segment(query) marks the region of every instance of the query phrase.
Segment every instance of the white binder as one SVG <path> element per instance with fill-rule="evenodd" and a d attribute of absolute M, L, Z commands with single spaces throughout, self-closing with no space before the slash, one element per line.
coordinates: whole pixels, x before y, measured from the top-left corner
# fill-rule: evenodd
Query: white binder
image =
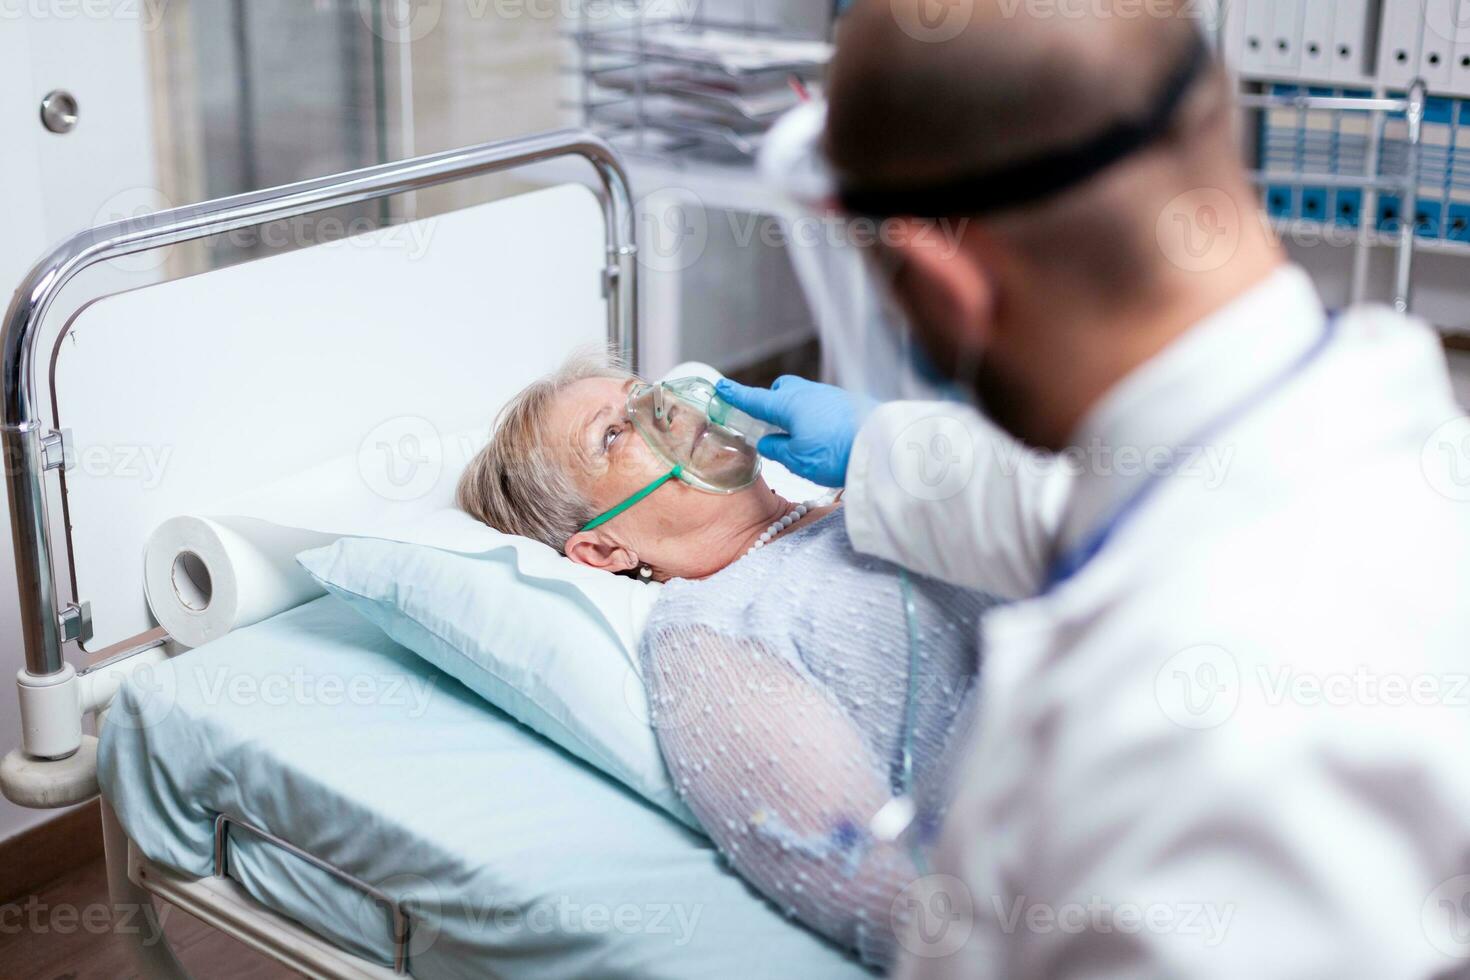
<path fill-rule="evenodd" d="M 1377 75 L 1381 84 L 1391 89 L 1405 90 L 1419 73 L 1419 50 L 1422 39 L 1422 13 L 1423 0 L 1383 0 L 1382 24 Z"/>
<path fill-rule="evenodd" d="M 1320 82 L 1330 82 L 1333 78 L 1334 9 L 1339 0 L 1305 0 L 1302 24 L 1299 77 L 1305 80 Z"/>
<path fill-rule="evenodd" d="M 1242 74 L 1244 70 L 1242 60 L 1245 48 L 1245 4 L 1239 0 L 1234 0 L 1219 9 L 1219 49 L 1230 68 L 1237 74 Z"/>
<path fill-rule="evenodd" d="M 1353 85 L 1365 82 L 1368 78 L 1370 10 L 1374 9 L 1374 4 L 1369 0 L 1337 0 L 1334 16 L 1331 56 L 1332 62 L 1331 79 L 1337 82 Z"/>
<path fill-rule="evenodd" d="M 1449 94 L 1464 97 L 1470 97 L 1470 0 L 1458 0 L 1456 21 L 1457 29 L 1455 51 L 1452 61 Z"/>
<path fill-rule="evenodd" d="M 1267 52 L 1267 69 L 1271 74 L 1280 77 L 1295 78 L 1300 70 L 1304 11 L 1305 0 L 1274 0 L 1271 11 L 1271 30 Z"/>
<path fill-rule="evenodd" d="M 1456 50 L 1456 20 L 1461 0 L 1424 0 L 1424 14 L 1421 30 L 1418 76 L 1424 79 L 1430 92 L 1441 94 L 1447 93 L 1452 82 L 1452 67 Z"/>
<path fill-rule="evenodd" d="M 1238 61 L 1240 73 L 1259 76 L 1267 71 L 1267 49 L 1271 42 L 1272 0 L 1236 0 L 1236 9 L 1244 9 L 1242 37 L 1243 44 Z"/>

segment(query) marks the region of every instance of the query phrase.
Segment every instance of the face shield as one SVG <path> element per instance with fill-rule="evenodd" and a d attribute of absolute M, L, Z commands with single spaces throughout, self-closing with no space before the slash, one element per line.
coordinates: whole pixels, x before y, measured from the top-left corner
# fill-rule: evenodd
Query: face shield
<path fill-rule="evenodd" d="M 796 206 L 782 216 L 791 259 L 822 338 L 824 379 L 880 399 L 941 397 L 949 393 L 945 371 L 954 366 L 931 364 L 893 296 L 891 271 L 874 259 L 894 218 L 919 219 L 933 235 L 925 246 L 957 251 L 967 221 L 1041 202 L 1087 182 L 1120 161 L 1152 145 L 1173 128 L 1181 103 L 1213 63 L 1205 38 L 1196 36 L 1167 76 L 1155 100 L 1136 115 L 1123 118 L 1085 139 L 988 170 L 930 184 L 865 187 L 842 183 L 822 151 L 828 121 L 825 102 L 807 102 L 782 117 L 765 137 L 759 161 L 761 175 Z"/>
<path fill-rule="evenodd" d="M 758 163 L 762 177 L 784 195 L 790 206 L 778 214 L 790 259 L 821 339 L 822 379 L 882 401 L 898 399 L 931 400 L 941 397 L 941 389 L 914 366 L 921 358 L 909 325 L 889 286 L 889 275 L 865 246 L 876 237 L 877 222 L 843 215 L 838 204 L 838 184 L 821 149 L 827 116 L 826 102 L 815 100 L 804 103 L 781 118 L 765 138 Z"/>
<path fill-rule="evenodd" d="M 670 470 L 582 527 L 584 531 L 600 526 L 641 501 L 671 479 L 677 479 L 703 492 L 728 495 L 753 485 L 761 472 L 761 458 L 755 447 L 761 437 L 779 430 L 732 407 L 717 396 L 713 384 L 702 378 L 690 377 L 653 384 L 637 384 L 630 389 L 626 404 L 628 419 L 650 450 Z"/>

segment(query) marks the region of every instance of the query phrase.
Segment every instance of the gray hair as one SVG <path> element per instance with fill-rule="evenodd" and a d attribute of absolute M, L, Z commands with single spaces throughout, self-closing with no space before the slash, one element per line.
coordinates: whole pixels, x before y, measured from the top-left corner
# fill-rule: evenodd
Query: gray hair
<path fill-rule="evenodd" d="M 632 376 L 607 348 L 583 348 L 575 351 L 557 371 L 529 385 L 503 407 L 496 419 L 489 443 L 479 451 L 460 477 L 455 498 L 459 507 L 475 518 L 497 530 L 534 539 L 563 552 L 569 538 L 595 516 L 589 503 L 578 491 L 552 441 L 556 436 L 547 430 L 548 416 L 555 399 L 567 386 L 586 379 L 607 378 L 623 381 Z"/>

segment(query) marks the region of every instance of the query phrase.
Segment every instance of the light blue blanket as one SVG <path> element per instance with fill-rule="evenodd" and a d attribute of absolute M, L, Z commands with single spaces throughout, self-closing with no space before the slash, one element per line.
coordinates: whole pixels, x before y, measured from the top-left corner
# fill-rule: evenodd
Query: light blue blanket
<path fill-rule="evenodd" d="M 409 903 L 416 911 L 410 966 L 418 979 L 474 977 L 861 977 L 867 975 L 853 960 L 780 915 L 723 866 L 709 843 L 511 720 L 383 635 L 334 598 L 325 597 L 199 648 L 123 687 L 101 736 L 100 783 L 132 839 L 149 858 L 194 876 L 211 873 L 213 820 L 220 811 L 250 821 Z M 387 911 L 345 884 L 237 830 L 230 855 L 231 872 L 253 896 L 348 949 L 386 963 L 391 957 Z"/>

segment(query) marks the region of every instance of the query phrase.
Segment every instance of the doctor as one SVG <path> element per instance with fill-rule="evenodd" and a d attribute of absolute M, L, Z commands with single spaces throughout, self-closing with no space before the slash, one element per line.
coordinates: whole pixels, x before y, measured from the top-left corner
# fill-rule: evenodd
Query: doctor
<path fill-rule="evenodd" d="M 1288 264 L 1260 220 L 1235 137 L 1229 84 L 1179 3 L 1032 8 L 975 0 L 958 32 L 906 19 L 904 2 L 868 0 L 841 27 L 820 140 L 846 214 L 888 219 L 874 252 L 933 367 L 959 384 L 983 410 L 897 401 L 870 411 L 838 389 L 786 378 L 771 391 L 725 386 L 727 399 L 789 430 L 762 450 L 817 481 L 846 487 L 846 522 L 859 548 L 956 582 L 1006 592 L 1020 600 L 987 616 L 980 726 L 936 852 L 933 870 L 904 895 L 912 921 L 898 975 L 919 978 L 1408 978 L 1470 973 L 1470 465 L 1470 426 L 1453 401 L 1440 344 L 1430 329 L 1380 307 L 1329 315 L 1303 271 Z M 925 227 L 964 221 L 959 250 L 939 249 Z"/>

